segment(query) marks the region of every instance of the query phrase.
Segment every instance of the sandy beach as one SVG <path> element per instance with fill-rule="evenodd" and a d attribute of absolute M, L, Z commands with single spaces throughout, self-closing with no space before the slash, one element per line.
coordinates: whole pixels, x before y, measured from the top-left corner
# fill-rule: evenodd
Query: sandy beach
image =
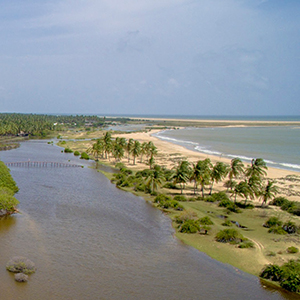
<path fill-rule="evenodd" d="M 149 132 L 138 132 L 114 135 L 116 136 L 123 137 L 127 139 L 132 138 L 141 142 L 147 142 L 152 141 L 158 149 L 158 154 L 155 158 L 155 163 L 170 169 L 177 165 L 180 160 L 187 160 L 192 163 L 208 158 L 210 158 L 213 163 L 220 161 L 230 163 L 230 159 L 218 156 L 210 155 L 187 149 L 185 147 L 162 140 L 153 136 L 153 134 L 159 132 L 159 130 L 152 130 Z M 286 196 L 289 200 L 300 201 L 300 173 L 298 172 L 268 167 L 266 180 L 274 180 L 279 189 L 279 195 Z M 129 168 L 141 169 L 145 169 L 145 164 L 139 162 L 138 158 L 135 166 L 130 164 Z M 224 189 L 222 183 L 216 186 L 217 189 Z"/>

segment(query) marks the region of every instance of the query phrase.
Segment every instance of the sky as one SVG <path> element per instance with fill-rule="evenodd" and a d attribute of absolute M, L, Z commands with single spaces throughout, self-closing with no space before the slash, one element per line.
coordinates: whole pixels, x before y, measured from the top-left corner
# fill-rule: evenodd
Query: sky
<path fill-rule="evenodd" d="M 0 14 L 0 112 L 39 113 L 150 115 L 258 115 L 300 115 L 300 0 L 294 0 L 62 0 L 2 0 Z"/>

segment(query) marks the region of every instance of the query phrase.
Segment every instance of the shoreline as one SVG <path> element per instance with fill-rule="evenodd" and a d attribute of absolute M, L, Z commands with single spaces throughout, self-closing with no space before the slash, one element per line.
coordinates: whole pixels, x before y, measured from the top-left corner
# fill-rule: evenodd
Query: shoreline
<path fill-rule="evenodd" d="M 192 163 L 208 158 L 211 158 L 212 163 L 221 162 L 230 164 L 231 159 L 226 157 L 220 157 L 216 155 L 208 154 L 189 149 L 185 147 L 172 142 L 163 140 L 153 135 L 163 131 L 154 129 L 148 132 L 134 132 L 123 134 L 116 134 L 112 136 L 124 137 L 127 139 L 132 138 L 141 142 L 147 142 L 152 141 L 158 149 L 158 154 L 155 158 L 156 163 L 170 169 L 176 165 L 178 161 L 185 159 Z M 300 201 L 300 173 L 298 171 L 282 169 L 268 166 L 266 180 L 275 180 L 280 190 L 279 196 L 285 196 L 294 201 Z M 144 169 L 146 164 L 142 164 L 137 161 L 137 165 L 130 165 L 130 168 L 137 169 Z M 293 178 L 287 178 L 287 176 L 298 178 L 299 184 L 293 184 L 293 188 L 289 187 L 292 185 L 291 180 L 295 183 Z M 245 166 L 250 164 L 243 160 Z"/>

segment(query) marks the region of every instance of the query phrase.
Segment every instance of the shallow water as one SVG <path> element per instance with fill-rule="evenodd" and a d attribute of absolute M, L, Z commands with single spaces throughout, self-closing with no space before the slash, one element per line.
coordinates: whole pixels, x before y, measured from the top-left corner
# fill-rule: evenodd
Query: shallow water
<path fill-rule="evenodd" d="M 90 167 L 94 162 L 82 161 L 70 154 L 61 153 L 60 148 L 49 145 L 43 141 L 24 142 L 19 149 L 0 153 L 4 162 L 29 160 L 67 162 L 84 164 L 85 168 L 11 168 L 11 172 L 20 189 L 17 197 L 21 203 L 19 207 L 21 214 L 8 217 L 0 220 L 0 239 L 1 243 L 0 268 L 0 299 L 62 299 L 67 300 L 106 299 L 296 299 L 293 295 L 262 287 L 258 278 L 242 272 L 234 268 L 211 259 L 206 255 L 182 243 L 173 237 L 174 231 L 168 218 L 141 198 L 117 189 L 105 176 Z M 5 270 L 5 264 L 12 257 L 18 255 L 25 256 L 34 261 L 37 267 L 37 272 L 30 276 L 29 282 L 25 284 L 15 282 L 12 274 Z"/>
<path fill-rule="evenodd" d="M 179 130 L 167 130 L 154 135 L 159 138 L 182 145 L 190 149 L 207 154 L 230 158 L 239 157 L 245 161 L 249 162 L 254 158 L 262 158 L 267 162 L 268 166 L 297 171 L 300 171 L 300 164 L 299 160 L 300 150 L 300 126 L 273 126 L 271 127 L 226 127 L 204 128 L 187 128 Z"/>

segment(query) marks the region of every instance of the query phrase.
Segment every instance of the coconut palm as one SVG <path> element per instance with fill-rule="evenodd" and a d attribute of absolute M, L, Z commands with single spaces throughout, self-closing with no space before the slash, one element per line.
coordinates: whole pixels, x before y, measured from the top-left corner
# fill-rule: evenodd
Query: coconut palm
<path fill-rule="evenodd" d="M 183 192 L 183 188 L 184 190 L 185 185 L 189 180 L 191 172 L 190 163 L 187 161 L 181 161 L 175 169 L 175 172 L 172 177 L 173 179 L 174 184 L 175 184 L 179 183 L 181 188 L 181 195 Z"/>
<path fill-rule="evenodd" d="M 103 156 L 104 147 L 104 143 L 103 139 L 97 139 L 95 143 L 91 147 L 87 149 L 87 153 L 91 153 L 95 158 L 95 159 L 97 162 L 100 154 Z"/>
<path fill-rule="evenodd" d="M 263 205 L 267 203 L 268 200 L 270 200 L 275 197 L 275 196 L 278 192 L 278 187 L 274 185 L 274 182 L 272 181 L 268 181 L 267 185 L 265 186 L 261 192 L 261 196 L 263 200 L 261 205 L 263 208 Z"/>
<path fill-rule="evenodd" d="M 237 178 L 242 174 L 244 173 L 244 165 L 240 158 L 235 158 L 231 160 L 230 169 L 228 174 L 229 180 L 230 181 L 232 182 L 233 180 L 233 178 Z"/>
<path fill-rule="evenodd" d="M 233 194 L 235 195 L 235 199 L 234 201 L 236 204 L 236 200 L 237 196 L 240 196 L 245 198 L 245 206 L 249 196 L 252 197 L 252 192 L 247 182 L 246 181 L 242 181 L 238 183 L 233 190 Z"/>
<path fill-rule="evenodd" d="M 134 141 L 131 137 L 128 141 L 126 148 L 128 155 L 128 164 L 130 161 L 130 156 L 134 142 Z"/>
<path fill-rule="evenodd" d="M 105 157 L 106 159 L 109 158 L 109 154 L 111 153 L 112 149 L 112 142 L 111 133 L 108 131 L 107 131 L 104 136 L 103 139 L 104 143 L 104 147 Z"/>
<path fill-rule="evenodd" d="M 139 141 L 135 140 L 133 144 L 131 152 L 133 157 L 133 163 L 135 166 L 136 157 L 138 157 L 140 155 L 141 151 L 141 145 Z"/>
<path fill-rule="evenodd" d="M 147 142 L 143 142 L 141 145 L 141 157 L 140 161 L 142 164 L 143 160 L 143 155 L 147 154 Z"/>
<path fill-rule="evenodd" d="M 146 179 L 146 183 L 149 188 L 150 188 L 151 192 L 157 191 L 159 185 L 160 187 L 162 183 L 165 180 L 164 173 L 161 167 L 157 165 L 153 167 L 155 168 L 149 172 L 147 177 Z"/>
<path fill-rule="evenodd" d="M 258 158 L 256 159 L 252 159 L 251 164 L 248 168 L 247 168 L 245 173 L 247 177 L 255 176 L 262 177 L 266 175 L 268 175 L 267 174 L 266 170 L 268 169 L 266 164 L 264 160 L 262 158 Z"/>
<path fill-rule="evenodd" d="M 206 184 L 207 186 L 210 182 L 211 174 L 211 170 L 212 164 L 210 159 L 208 158 L 206 159 L 201 161 L 201 160 L 197 162 L 197 169 L 199 170 L 198 183 L 199 183 L 201 187 L 202 197 L 204 197 L 204 189 Z"/>
<path fill-rule="evenodd" d="M 229 166 L 225 163 L 221 162 L 217 162 L 213 167 L 210 174 L 211 178 L 211 183 L 210 194 L 211 196 L 214 182 L 218 183 L 219 182 L 228 174 L 229 170 Z"/>

